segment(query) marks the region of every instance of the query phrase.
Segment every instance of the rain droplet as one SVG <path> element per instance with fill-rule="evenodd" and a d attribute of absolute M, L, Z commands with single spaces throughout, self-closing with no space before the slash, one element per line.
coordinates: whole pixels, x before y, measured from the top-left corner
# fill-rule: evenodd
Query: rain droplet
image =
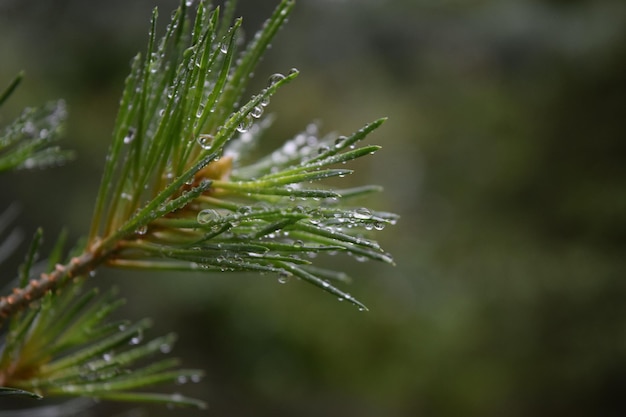
<path fill-rule="evenodd" d="M 341 148 L 343 144 L 347 139 L 348 138 L 344 136 L 340 136 L 336 138 L 334 143 L 336 148 Z"/>
<path fill-rule="evenodd" d="M 130 339 L 129 344 L 132 345 L 137 345 L 142 342 L 143 336 L 142 334 L 138 334 L 138 335 Z"/>
<path fill-rule="evenodd" d="M 304 244 L 302 240 L 297 240 L 293 243 L 294 247 L 299 248 L 303 247 Z"/>
<path fill-rule="evenodd" d="M 270 97 L 268 96 L 266 96 L 262 98 L 259 104 L 263 107 L 265 107 L 269 105 L 270 103 Z"/>
<path fill-rule="evenodd" d="M 373 225 L 374 228 L 379 231 L 384 229 L 385 225 L 383 222 L 375 222 Z"/>
<path fill-rule="evenodd" d="M 268 84 L 270 87 L 279 82 L 286 78 L 285 77 L 283 74 L 279 73 L 275 73 L 269 77 Z"/>
<path fill-rule="evenodd" d="M 128 130 L 127 134 L 124 138 L 123 140 L 124 144 L 128 144 L 132 142 L 135 139 L 136 129 L 132 127 L 131 126 Z"/>
<path fill-rule="evenodd" d="M 197 139 L 198 144 L 204 149 L 210 149 L 212 143 L 214 139 L 214 136 L 209 134 L 200 134 Z"/>
<path fill-rule="evenodd" d="M 279 271 L 278 282 L 282 284 L 286 284 L 290 279 L 292 274 L 286 271 L 281 271 L 280 273 Z"/>
<path fill-rule="evenodd" d="M 249 113 L 241 122 L 237 127 L 237 131 L 241 133 L 243 133 L 247 131 L 252 126 L 253 122 L 252 116 Z"/>
<path fill-rule="evenodd" d="M 367 257 L 362 255 L 355 255 L 354 258 L 357 262 L 365 262 L 367 261 Z"/>
<path fill-rule="evenodd" d="M 172 347 L 170 344 L 164 343 L 159 346 L 159 350 L 164 354 L 170 353 L 172 349 Z"/>
<path fill-rule="evenodd" d="M 288 74 L 288 75 L 292 76 L 290 75 L 298 74 L 299 72 L 297 68 L 291 68 Z"/>
<path fill-rule="evenodd" d="M 176 383 L 182 385 L 182 384 L 186 384 L 188 381 L 187 377 L 185 375 L 181 375 L 177 377 Z"/>
<path fill-rule="evenodd" d="M 329 151 L 329 147 L 325 146 L 320 146 L 318 149 L 318 154 L 321 155 L 328 151 Z"/>
<path fill-rule="evenodd" d="M 226 43 L 222 43 L 220 46 L 220 52 L 225 53 L 229 52 L 228 51 L 228 45 Z"/>
<path fill-rule="evenodd" d="M 261 117 L 263 113 L 263 107 L 259 106 L 255 106 L 251 111 L 250 114 L 252 117 L 257 118 L 257 119 Z"/>
<path fill-rule="evenodd" d="M 135 233 L 139 235 L 145 235 L 147 233 L 148 227 L 147 225 L 143 225 L 136 229 Z"/>
<path fill-rule="evenodd" d="M 219 218 L 219 216 L 218 212 L 212 209 L 205 209 L 200 211 L 197 215 L 197 222 L 200 224 L 206 224 L 211 222 Z"/>
<path fill-rule="evenodd" d="M 353 217 L 357 219 L 366 220 L 371 218 L 372 214 L 370 210 L 366 208 L 357 208 L 353 213 Z"/>

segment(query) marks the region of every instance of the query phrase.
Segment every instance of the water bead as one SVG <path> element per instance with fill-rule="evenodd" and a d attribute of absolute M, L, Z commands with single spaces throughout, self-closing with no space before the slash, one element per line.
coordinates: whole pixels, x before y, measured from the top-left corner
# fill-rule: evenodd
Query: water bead
<path fill-rule="evenodd" d="M 282 284 L 286 284 L 290 279 L 292 274 L 286 271 L 281 271 L 280 273 L 279 271 L 278 282 Z"/>
<path fill-rule="evenodd" d="M 135 138 L 136 133 L 136 129 L 132 127 L 130 127 L 127 134 L 124 138 L 123 140 L 124 144 L 128 144 L 132 142 Z"/>
<path fill-rule="evenodd" d="M 366 208 L 358 208 L 360 209 L 356 209 L 353 213 L 353 217 L 357 219 L 366 220 L 371 218 L 372 214 L 370 210 Z"/>
<path fill-rule="evenodd" d="M 200 224 L 206 224 L 211 222 L 219 218 L 219 216 L 218 212 L 212 209 L 205 209 L 200 211 L 197 215 L 197 222 Z"/>
<path fill-rule="evenodd" d="M 338 136 L 340 137 L 336 138 L 334 143 L 336 148 L 341 148 L 343 144 L 347 139 L 347 137 L 343 136 Z"/>
<path fill-rule="evenodd" d="M 268 80 L 268 84 L 270 87 L 286 78 L 283 74 L 279 73 L 274 73 L 276 74 L 271 75 Z"/>
<path fill-rule="evenodd" d="M 212 143 L 214 139 L 214 136 L 209 134 L 200 134 L 197 139 L 198 144 L 204 149 L 210 149 Z"/>
<path fill-rule="evenodd" d="M 261 117 L 263 113 L 263 108 L 260 106 L 256 106 L 251 110 L 250 114 L 252 117 L 257 118 L 257 119 Z"/>
<path fill-rule="evenodd" d="M 253 120 L 251 115 L 249 113 L 241 122 L 236 128 L 238 132 L 243 133 L 244 133 L 251 128 L 253 124 Z"/>

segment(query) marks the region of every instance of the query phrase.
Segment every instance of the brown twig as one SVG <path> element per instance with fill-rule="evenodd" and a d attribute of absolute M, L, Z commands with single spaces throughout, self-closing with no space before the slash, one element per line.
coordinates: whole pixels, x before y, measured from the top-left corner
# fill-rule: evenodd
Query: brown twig
<path fill-rule="evenodd" d="M 7 319 L 16 313 L 22 310 L 35 301 L 40 299 L 50 291 L 61 288 L 70 282 L 74 278 L 85 276 L 95 269 L 97 265 L 104 262 L 110 253 L 106 253 L 90 248 L 81 255 L 73 258 L 65 265 L 57 264 L 52 272 L 40 274 L 39 279 L 32 279 L 29 284 L 22 288 L 14 288 L 12 294 L 6 296 L 0 297 L 0 328 Z"/>

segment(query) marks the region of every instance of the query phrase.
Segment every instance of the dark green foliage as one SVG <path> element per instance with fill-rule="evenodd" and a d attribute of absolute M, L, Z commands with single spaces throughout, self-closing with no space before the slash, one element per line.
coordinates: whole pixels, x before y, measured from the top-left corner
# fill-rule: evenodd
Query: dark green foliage
<path fill-rule="evenodd" d="M 5 128 L 0 137 L 0 172 L 16 169 L 42 168 L 64 163 L 74 155 L 71 151 L 62 150 L 57 146 L 51 146 L 59 137 L 67 114 L 64 101 L 59 100 L 38 108 L 28 108 L 23 111 L 22 115 Z M 0 106 L 5 102 L 18 86 L 24 76 L 20 73 L 0 95 Z"/>

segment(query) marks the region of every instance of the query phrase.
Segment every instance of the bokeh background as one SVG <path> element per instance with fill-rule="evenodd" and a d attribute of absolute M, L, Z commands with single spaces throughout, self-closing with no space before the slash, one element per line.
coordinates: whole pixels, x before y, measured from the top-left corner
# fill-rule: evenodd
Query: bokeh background
<path fill-rule="evenodd" d="M 135 319 L 152 316 L 156 322 L 152 336 L 175 330 L 181 338 L 174 352 L 186 366 L 206 369 L 207 376 L 202 383 L 169 388 L 207 400 L 211 409 L 203 412 L 146 407 L 143 415 L 432 417 L 447 416 L 618 416 L 626 414 L 626 48 L 626 3 L 620 0 L 301 0 L 257 72 L 250 91 L 265 84 L 268 75 L 297 67 L 302 75 L 271 101 L 277 120 L 266 140 L 268 151 L 314 120 L 322 120 L 322 130 L 349 133 L 380 116 L 390 120 L 367 141 L 384 147 L 374 157 L 356 164 L 357 174 L 346 180 L 353 184 L 377 183 L 386 191 L 361 202 L 375 209 L 399 212 L 402 221 L 377 234 L 380 243 L 395 255 L 397 267 L 344 259 L 323 260 L 349 272 L 355 279 L 349 290 L 372 309 L 365 314 L 301 282 L 279 285 L 273 277 L 148 274 L 102 270 L 94 281 L 103 288 L 116 285 L 129 301 L 120 315 Z M 2 209 L 15 200 L 21 202 L 20 226 L 28 236 L 41 224 L 48 233 L 48 245 L 64 225 L 76 239 L 87 230 L 120 93 L 130 58 L 145 46 L 150 10 L 158 4 L 164 24 L 177 1 L 0 0 L 0 84 L 6 85 L 19 70 L 26 70 L 26 80 L 0 113 L 3 125 L 25 107 L 61 97 L 66 99 L 70 113 L 64 145 L 77 151 L 78 159 L 64 167 L 43 171 L 11 173 L 0 178 Z M 241 0 L 238 9 L 249 37 L 269 14 L 276 2 Z M 94 416 L 142 415 L 136 407 L 102 403 L 88 413 Z"/>

